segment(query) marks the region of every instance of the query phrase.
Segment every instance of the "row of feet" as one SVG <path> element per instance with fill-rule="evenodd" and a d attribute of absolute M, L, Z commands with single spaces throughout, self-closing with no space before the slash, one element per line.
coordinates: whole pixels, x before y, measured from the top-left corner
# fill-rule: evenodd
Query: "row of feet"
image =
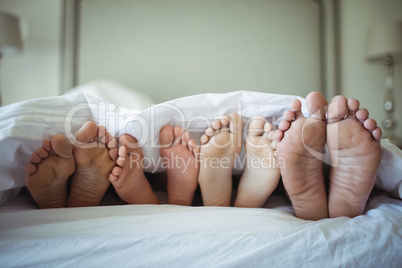
<path fill-rule="evenodd" d="M 287 194 L 292 203 L 295 215 L 300 218 L 312 220 L 343 216 L 354 217 L 362 213 L 374 183 L 381 156 L 380 141 L 381 131 L 365 109 L 359 109 L 359 101 L 336 96 L 329 105 L 320 93 L 314 92 L 307 95 L 306 102 L 310 116 L 306 118 L 301 114 L 301 104 L 299 100 L 293 101 L 290 106 L 291 110 L 286 111 L 277 131 L 261 116 L 253 117 L 249 125 L 245 144 L 246 160 L 234 204 L 240 207 L 262 207 L 267 199 L 276 188 L 281 176 Z M 25 168 L 27 186 L 40 208 L 98 206 L 111 183 L 122 200 L 130 204 L 159 204 L 158 200 L 143 172 L 143 156 L 135 138 L 127 134 L 123 135 L 117 140 L 108 133 L 105 127 L 92 122 L 86 122 L 77 133 L 76 138 L 80 145 L 73 146 L 63 135 L 57 135 L 48 140 L 44 140 L 42 145 L 32 156 Z M 243 123 L 239 115 L 234 113 L 214 120 L 198 143 L 179 127 L 166 126 L 161 129 L 159 137 L 161 147 L 160 154 L 167 170 L 168 204 L 191 205 L 196 188 L 200 186 L 204 206 L 230 206 L 232 191 L 232 169 L 242 148 Z M 323 168 L 323 152 L 326 143 L 332 159 L 328 190 L 326 189 Z"/>

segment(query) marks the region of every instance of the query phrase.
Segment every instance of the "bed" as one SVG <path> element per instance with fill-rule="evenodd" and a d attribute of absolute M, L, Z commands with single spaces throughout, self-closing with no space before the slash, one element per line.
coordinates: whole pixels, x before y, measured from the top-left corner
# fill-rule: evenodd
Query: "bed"
<path fill-rule="evenodd" d="M 240 113 L 245 124 L 252 115 L 259 114 L 276 124 L 292 99 L 297 98 L 304 102 L 302 98 L 295 96 L 241 91 L 222 94 L 200 94 L 145 107 L 129 108 L 105 100 L 102 89 L 114 87 L 114 92 L 124 94 L 125 89 L 111 82 L 97 81 L 80 87 L 66 95 L 27 101 L 0 108 L 0 266 L 7 267 L 206 267 L 402 267 L 402 152 L 395 146 L 384 140 L 382 144 L 383 157 L 377 177 L 375 190 L 370 197 L 363 215 L 353 218 L 342 217 L 317 221 L 308 221 L 295 218 L 289 200 L 279 194 L 273 194 L 266 202 L 263 208 L 206 207 L 196 204 L 188 207 L 166 204 L 166 192 L 156 189 L 162 205 L 128 205 L 119 200 L 113 191 L 108 191 L 100 206 L 94 207 L 47 209 L 38 209 L 24 186 L 23 167 L 32 153 L 40 144 L 42 139 L 58 133 L 76 132 L 84 121 L 93 120 L 108 127 L 113 135 L 129 133 L 140 140 L 145 158 L 158 156 L 157 142 L 159 129 L 165 124 L 184 125 L 193 130 L 192 137 L 197 138 L 210 120 L 216 116 L 236 111 Z M 163 174 L 163 169 L 152 164 L 144 170 L 150 174 Z M 142 100 L 140 106 L 151 100 L 140 94 L 132 97 Z M 158 177 L 148 176 L 151 183 Z M 237 167 L 235 175 L 242 171 Z"/>
<path fill-rule="evenodd" d="M 157 185 L 164 180 L 164 168 L 153 164 L 144 169 L 162 205 L 128 205 L 123 203 L 112 190 L 108 191 L 98 207 L 39 209 L 25 188 L 23 167 L 44 139 L 59 133 L 72 137 L 87 119 L 105 125 L 115 137 L 127 132 L 139 139 L 145 158 L 158 158 L 158 132 L 164 124 L 178 125 L 188 130 L 193 138 L 198 139 L 215 116 L 238 111 L 246 125 L 250 117 L 260 114 L 276 126 L 292 99 L 305 97 L 311 90 L 321 91 L 327 99 L 339 93 L 339 52 L 335 45 L 336 30 L 334 5 L 340 1 L 284 0 L 249 1 L 161 0 L 70 0 L 60 2 L 63 19 L 61 35 L 60 68 L 61 96 L 28 100 L 0 108 L 0 267 L 396 267 L 402 267 L 402 151 L 386 140 L 381 141 L 383 155 L 374 190 L 369 199 L 363 215 L 353 218 L 344 217 L 314 221 L 301 220 L 295 217 L 289 200 L 278 192 L 271 195 L 262 208 L 208 207 L 201 206 L 199 189 L 196 193 L 193 206 L 168 205 L 166 191 Z M 46 86 L 40 78 L 30 91 Z M 234 181 L 242 171 L 240 165 L 234 168 Z M 244 149 L 238 159 L 244 160 Z M 40 54 L 44 45 L 39 42 Z"/>

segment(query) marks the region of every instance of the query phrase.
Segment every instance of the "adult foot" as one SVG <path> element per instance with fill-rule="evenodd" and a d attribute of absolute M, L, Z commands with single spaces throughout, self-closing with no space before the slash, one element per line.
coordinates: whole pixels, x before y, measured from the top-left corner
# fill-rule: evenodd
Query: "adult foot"
<path fill-rule="evenodd" d="M 308 220 L 318 220 L 328 217 L 327 198 L 324 180 L 323 169 L 322 154 L 324 149 L 326 137 L 326 121 L 325 110 L 327 103 L 324 97 L 319 92 L 312 92 L 306 98 L 307 108 L 310 116 L 306 119 L 301 112 L 301 102 L 295 99 L 291 104 L 291 110 L 285 111 L 283 116 L 284 120 L 279 124 L 276 136 L 278 141 L 276 154 L 278 158 L 284 159 L 284 164 L 280 167 L 283 183 L 286 191 L 292 203 L 295 215 L 300 218 Z"/>
<path fill-rule="evenodd" d="M 161 129 L 159 138 L 161 147 L 160 154 L 167 168 L 167 180 L 168 204 L 184 205 L 191 205 L 192 203 L 195 191 L 198 185 L 198 176 L 199 166 L 197 157 L 200 151 L 199 147 L 194 140 L 189 138 L 188 132 L 183 132 L 181 128 L 168 125 Z"/>
<path fill-rule="evenodd" d="M 200 163 L 200 169 L 198 179 L 200 185 L 204 206 L 230 206 L 231 195 L 232 191 L 232 170 L 236 159 L 241 150 L 242 145 L 242 141 L 241 137 L 243 125 L 240 115 L 236 113 L 232 113 L 230 117 L 224 116 L 219 120 L 214 120 L 211 127 L 206 130 L 206 132 L 200 139 L 201 146 L 199 159 Z"/>
<path fill-rule="evenodd" d="M 67 180 L 74 171 L 75 169 L 75 164 L 72 151 L 72 146 L 66 137 L 59 135 L 54 135 L 51 140 L 46 139 L 42 143 L 42 147 L 38 148 L 36 152 L 32 154 L 30 160 L 26 165 L 24 170 L 26 175 L 25 180 L 27 186 L 32 196 L 40 208 L 60 208 L 66 206 L 67 196 Z"/>
<path fill-rule="evenodd" d="M 76 137 L 76 143 L 73 152 L 76 164 L 76 169 L 71 181 L 70 195 L 66 206 L 71 207 L 98 206 L 110 184 L 108 177 L 114 165 L 117 155 L 117 142 L 106 130 L 105 126 L 99 126 L 94 122 L 88 120 L 78 131 Z"/>
<path fill-rule="evenodd" d="M 109 176 L 109 179 L 120 198 L 129 204 L 159 204 L 159 200 L 153 191 L 147 179 L 144 174 L 143 167 L 143 155 L 139 147 L 136 139 L 130 135 L 126 134 L 119 137 L 119 142 L 120 146 L 118 152 L 118 157 L 116 161 L 116 165 Z"/>
<path fill-rule="evenodd" d="M 368 118 L 368 111 L 364 109 L 359 109 L 359 102 L 353 98 L 348 100 L 342 96 L 336 96 L 332 100 L 328 107 L 327 143 L 331 157 L 330 186 L 329 189 L 329 216 L 332 218 L 341 216 L 354 217 L 362 214 L 366 204 L 368 197 L 374 186 L 377 170 L 381 160 L 381 150 L 380 141 L 382 134 L 381 130 L 373 119 Z"/>
<path fill-rule="evenodd" d="M 234 205 L 238 207 L 262 207 L 267 199 L 278 185 L 280 174 L 279 168 L 277 168 L 276 158 L 274 155 L 276 145 L 274 141 L 275 135 L 272 124 L 265 122 L 265 118 L 261 116 L 257 116 L 250 122 L 248 130 L 248 135 L 245 146 L 246 154 L 246 165 L 244 168 L 239 185 L 236 200 Z"/>

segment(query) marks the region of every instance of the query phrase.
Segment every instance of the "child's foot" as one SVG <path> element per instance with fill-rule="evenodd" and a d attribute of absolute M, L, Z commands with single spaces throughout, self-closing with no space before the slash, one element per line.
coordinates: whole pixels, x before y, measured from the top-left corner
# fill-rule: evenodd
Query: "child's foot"
<path fill-rule="evenodd" d="M 92 121 L 88 121 L 81 127 L 77 133 L 76 138 L 79 144 L 76 144 L 73 151 L 76 164 L 76 170 L 72 178 L 70 191 L 70 195 L 66 206 L 71 207 L 98 206 L 110 184 L 108 177 L 114 165 L 117 154 L 117 142 L 106 130 L 105 126 L 99 126 Z"/>
<path fill-rule="evenodd" d="M 250 123 L 248 131 L 248 135 L 245 146 L 246 152 L 246 158 L 247 162 L 242 175 L 238 189 L 235 206 L 240 207 L 262 207 L 268 198 L 278 185 L 280 174 L 279 168 L 277 168 L 276 159 L 274 155 L 276 145 L 274 141 L 275 135 L 272 124 L 265 122 L 265 118 L 261 116 L 256 116 Z"/>
<path fill-rule="evenodd" d="M 277 148 L 277 157 L 284 158 L 284 165 L 281 169 L 282 180 L 293 206 L 295 215 L 300 218 L 310 220 L 316 220 L 328 217 L 327 199 L 323 171 L 323 163 L 319 156 L 323 153 L 326 137 L 326 131 L 325 110 L 327 103 L 324 97 L 319 92 L 312 92 L 306 98 L 306 103 L 310 116 L 306 119 L 301 112 L 301 102 L 295 99 L 291 104 L 291 111 L 289 110 L 284 113 L 284 119 L 279 125 L 279 129 L 276 136 L 278 141 Z"/>
<path fill-rule="evenodd" d="M 32 196 L 40 208 L 60 208 L 66 206 L 67 196 L 67 180 L 74 171 L 75 169 L 75 164 L 72 151 L 72 146 L 66 137 L 60 135 L 56 135 L 50 140 L 44 140 L 41 147 L 34 153 L 32 155 L 30 160 L 25 167 L 25 178 L 26 184 Z"/>
<path fill-rule="evenodd" d="M 116 165 L 109 176 L 109 179 L 120 198 L 129 204 L 159 204 L 159 200 L 153 191 L 147 179 L 144 174 L 143 167 L 143 155 L 139 147 L 136 139 L 130 135 L 126 134 L 119 137 L 119 142 L 120 146 L 118 152 L 118 157 L 116 161 Z"/>
<path fill-rule="evenodd" d="M 359 109 L 359 102 L 354 99 L 347 100 L 344 96 L 336 96 L 332 100 L 328 108 L 327 143 L 331 156 L 330 186 L 329 189 L 329 216 L 332 218 L 341 216 L 354 217 L 362 214 L 370 193 L 374 186 L 377 170 L 381 160 L 381 152 L 380 141 L 382 134 L 381 130 L 373 119 L 369 119 L 367 110 L 363 109 Z"/>
<path fill-rule="evenodd" d="M 242 141 L 241 137 L 243 125 L 240 115 L 233 113 L 229 117 L 225 116 L 220 120 L 214 120 L 211 127 L 207 129 L 206 133 L 200 139 L 201 145 L 201 149 L 199 158 L 200 162 L 200 169 L 198 179 L 202 194 L 203 202 L 205 206 L 230 206 L 231 195 L 232 191 L 232 171 L 236 158 L 241 151 Z"/>
<path fill-rule="evenodd" d="M 191 205 L 192 203 L 195 191 L 198 185 L 198 180 L 197 180 L 199 168 L 197 158 L 196 156 L 199 154 L 200 150 L 195 141 L 189 138 L 189 134 L 187 132 L 183 132 L 179 126 L 174 128 L 169 125 L 161 129 L 159 138 L 161 147 L 160 152 L 162 158 L 167 167 L 167 180 L 168 204 L 184 205 Z"/>

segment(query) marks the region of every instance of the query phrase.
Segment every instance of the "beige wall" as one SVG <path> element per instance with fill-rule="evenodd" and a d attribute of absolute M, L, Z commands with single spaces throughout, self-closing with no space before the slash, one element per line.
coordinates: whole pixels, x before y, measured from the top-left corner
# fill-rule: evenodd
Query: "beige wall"
<path fill-rule="evenodd" d="M 131 0 L 83 0 L 81 4 L 81 24 L 79 66 L 78 78 L 80 83 L 101 78 L 108 78 L 149 94 L 157 101 L 164 101 L 183 96 L 209 92 L 226 92 L 240 90 L 248 90 L 277 93 L 305 95 L 312 90 L 320 90 L 319 15 L 319 6 L 316 2 L 308 0 L 217 0 L 213 1 L 197 0 L 155 0 L 151 1 Z"/>
<path fill-rule="evenodd" d="M 2 58 L 0 64 L 0 82 L 3 100 L 3 105 L 24 100 L 41 97 L 54 96 L 59 94 L 60 76 L 59 78 L 60 66 L 60 44 L 61 0 L 0 0 L 0 10 L 14 13 L 26 23 L 28 30 L 28 38 L 24 43 L 23 53 L 16 56 Z"/>
<path fill-rule="evenodd" d="M 384 66 L 368 64 L 365 59 L 366 35 L 369 28 L 378 23 L 395 20 L 402 21 L 402 0 L 341 0 L 341 23 L 340 27 L 341 35 L 341 91 L 345 96 L 358 98 L 362 106 L 366 108 L 370 111 L 370 116 L 379 122 L 386 116 L 383 107 L 385 81 Z M 396 107 L 395 115 L 399 123 L 396 134 L 402 139 L 402 62 L 394 70 L 395 79 L 394 84 L 396 93 L 395 97 Z"/>

